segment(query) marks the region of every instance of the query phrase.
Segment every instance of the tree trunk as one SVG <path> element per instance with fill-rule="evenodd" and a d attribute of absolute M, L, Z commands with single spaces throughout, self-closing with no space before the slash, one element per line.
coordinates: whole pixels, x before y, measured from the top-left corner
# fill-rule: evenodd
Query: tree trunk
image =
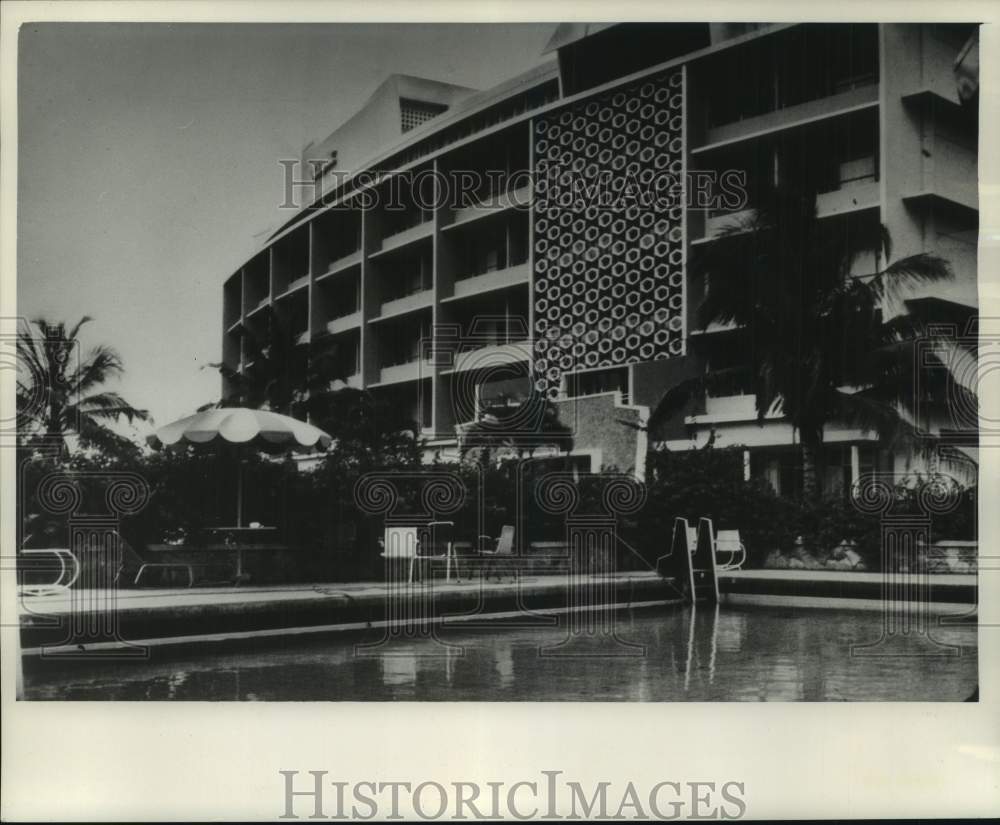
<path fill-rule="evenodd" d="M 816 500 L 819 496 L 820 489 L 819 482 L 818 456 L 819 448 L 816 444 L 808 443 L 802 443 L 802 482 L 803 498 L 808 501 Z"/>

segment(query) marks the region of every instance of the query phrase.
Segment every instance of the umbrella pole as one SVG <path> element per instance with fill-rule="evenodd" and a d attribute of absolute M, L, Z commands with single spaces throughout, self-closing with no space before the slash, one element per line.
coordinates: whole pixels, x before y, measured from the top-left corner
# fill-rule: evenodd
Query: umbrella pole
<path fill-rule="evenodd" d="M 237 519 L 236 517 L 237 528 L 243 527 L 243 483 L 242 450 L 238 445 L 236 450 L 237 460 Z M 242 581 L 243 571 L 243 552 L 241 542 L 241 538 L 237 533 L 237 545 L 236 574 L 237 582 Z"/>
<path fill-rule="evenodd" d="M 237 471 L 237 502 L 236 527 L 243 527 L 243 475 L 241 449 L 237 447 L 236 455 Z"/>

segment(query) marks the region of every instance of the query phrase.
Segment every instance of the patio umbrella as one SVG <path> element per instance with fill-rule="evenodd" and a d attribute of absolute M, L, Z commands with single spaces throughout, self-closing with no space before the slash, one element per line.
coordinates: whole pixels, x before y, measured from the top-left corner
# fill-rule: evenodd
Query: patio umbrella
<path fill-rule="evenodd" d="M 146 439 L 153 449 L 186 445 L 210 445 L 233 444 L 239 450 L 246 445 L 268 452 L 291 450 L 305 451 L 328 448 L 333 439 L 329 434 L 309 424 L 287 416 L 264 410 L 235 407 L 231 408 L 209 408 L 159 428 Z M 242 527 L 243 493 L 243 476 L 241 466 L 237 475 L 237 527 Z"/>

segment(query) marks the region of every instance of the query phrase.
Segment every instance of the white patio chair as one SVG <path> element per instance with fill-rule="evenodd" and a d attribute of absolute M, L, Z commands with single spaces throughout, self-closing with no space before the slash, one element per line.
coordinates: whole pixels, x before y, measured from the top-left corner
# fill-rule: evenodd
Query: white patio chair
<path fill-rule="evenodd" d="M 414 565 L 416 561 L 419 542 L 419 529 L 415 527 L 390 526 L 385 528 L 381 555 L 387 562 L 398 561 L 409 562 L 408 581 L 413 582 Z"/>
<path fill-rule="evenodd" d="M 717 531 L 715 538 L 716 565 L 717 571 L 721 572 L 741 569 L 746 560 L 746 549 L 741 539 L 739 530 L 735 529 Z"/>
<path fill-rule="evenodd" d="M 58 571 L 55 581 L 43 584 L 21 585 L 17 588 L 19 595 L 25 596 L 40 597 L 58 595 L 66 592 L 76 581 L 80 573 L 80 565 L 73 553 L 67 548 L 31 548 L 21 550 L 22 555 L 28 557 L 41 557 L 49 555 L 54 557 L 55 563 L 37 565 L 38 569 L 48 571 Z"/>

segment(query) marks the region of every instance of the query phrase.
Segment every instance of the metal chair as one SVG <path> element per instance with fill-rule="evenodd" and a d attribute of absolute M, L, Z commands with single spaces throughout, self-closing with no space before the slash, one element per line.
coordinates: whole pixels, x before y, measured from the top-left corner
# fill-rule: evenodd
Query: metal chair
<path fill-rule="evenodd" d="M 747 553 L 738 529 L 720 530 L 715 534 L 714 549 L 716 556 L 716 564 L 718 572 L 737 570 L 741 569 L 746 560 Z M 721 555 L 725 555 L 725 559 L 720 559 Z"/>
<path fill-rule="evenodd" d="M 454 523 L 449 521 L 433 521 L 421 526 L 390 526 L 385 528 L 384 538 L 380 541 L 382 548 L 381 556 L 388 561 L 409 561 L 408 581 L 412 583 L 417 563 L 440 561 L 446 561 L 446 581 L 451 580 L 451 569 L 454 562 L 457 581 L 461 581 L 459 568 L 450 531 L 454 527 Z M 443 552 L 436 551 L 443 546 Z"/>
<path fill-rule="evenodd" d="M 483 535 L 479 537 L 481 544 L 484 540 L 495 543 L 492 550 L 480 547 L 478 554 L 481 558 L 487 559 L 487 563 L 484 567 L 481 574 L 483 578 L 488 578 L 490 570 L 500 562 L 507 562 L 512 581 L 516 578 L 512 570 L 512 562 L 515 557 L 514 546 L 515 528 L 511 525 L 503 525 L 500 536 L 495 538 Z M 498 581 L 502 578 L 498 573 Z"/>
<path fill-rule="evenodd" d="M 740 537 L 739 529 L 715 530 L 710 519 L 704 519 L 708 522 L 707 527 L 708 541 L 712 544 L 712 548 L 715 555 L 716 567 L 716 572 L 722 572 L 741 569 L 746 560 L 746 549 Z M 689 552 L 694 556 L 698 549 L 699 532 L 697 527 L 686 526 Z"/>
<path fill-rule="evenodd" d="M 413 578 L 419 540 L 417 527 L 390 526 L 385 528 L 384 537 L 380 542 L 382 548 L 381 557 L 385 558 L 387 562 L 398 561 L 409 561 L 408 581 L 412 582 Z"/>
<path fill-rule="evenodd" d="M 461 582 L 460 571 L 454 549 L 454 521 L 434 521 L 427 523 L 422 533 L 427 538 L 418 542 L 417 555 L 417 561 L 446 561 L 446 581 L 450 581 L 452 566 L 454 564 L 457 582 Z"/>

